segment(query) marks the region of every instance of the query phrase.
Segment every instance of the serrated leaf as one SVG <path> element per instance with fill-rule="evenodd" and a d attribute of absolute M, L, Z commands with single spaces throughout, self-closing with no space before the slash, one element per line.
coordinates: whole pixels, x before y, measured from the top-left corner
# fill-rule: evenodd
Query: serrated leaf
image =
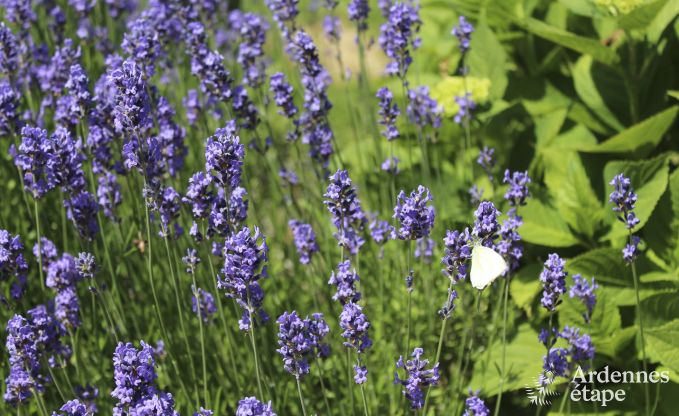
<path fill-rule="evenodd" d="M 627 286 L 632 284 L 629 270 L 623 261 L 621 251 L 613 248 L 598 248 L 584 253 L 566 262 L 566 269 L 571 275 L 577 273 L 584 275 L 582 276 L 593 277 L 598 281 L 623 286 Z"/>
<path fill-rule="evenodd" d="M 612 65 L 619 61 L 619 57 L 614 50 L 605 46 L 598 41 L 594 39 L 579 36 L 567 31 L 556 28 L 533 18 L 528 18 L 515 22 L 525 29 L 536 35 L 559 45 L 576 51 L 582 54 L 589 54 L 595 59 L 605 64 Z"/>
<path fill-rule="evenodd" d="M 675 319 L 663 325 L 649 328 L 645 328 L 645 335 L 648 356 L 653 360 L 658 361 L 675 372 L 679 372 L 679 319 Z"/>
<path fill-rule="evenodd" d="M 621 329 L 622 322 L 618 307 L 608 297 L 605 292 L 596 291 L 597 301 L 593 311 L 589 325 L 584 321 L 583 314 L 586 310 L 580 299 L 567 297 L 564 300 L 562 305 L 559 309 L 559 321 L 561 325 L 575 326 L 582 329 L 590 334 L 596 345 L 602 340 L 608 338 Z"/>
<path fill-rule="evenodd" d="M 665 191 L 668 183 L 668 176 L 669 168 L 667 155 L 662 155 L 653 159 L 642 161 L 612 161 L 605 165 L 604 172 L 604 181 L 608 195 L 612 187 L 608 185 L 614 176 L 621 173 L 630 178 L 632 186 L 638 197 L 634 212 L 640 221 L 633 231 L 641 230 L 649 219 L 656 205 Z M 602 239 L 609 240 L 627 235 L 628 231 L 623 223 L 617 220 L 613 212 L 609 210 L 610 214 L 608 220 L 613 223 L 611 231 Z M 610 203 L 606 205 L 611 207 Z"/>
<path fill-rule="evenodd" d="M 642 311 L 644 319 L 644 323 L 647 327 L 658 326 L 675 319 L 679 319 L 679 297 L 676 292 L 656 295 L 645 299 L 641 302 Z"/>
<path fill-rule="evenodd" d="M 537 199 L 533 199 L 524 207 L 522 207 L 521 213 L 524 222 L 519 231 L 524 241 L 535 244 L 551 247 L 568 247 L 576 245 L 580 242 L 571 231 L 557 210 L 543 203 Z"/>
<path fill-rule="evenodd" d="M 593 57 L 585 54 L 580 57 L 573 67 L 572 74 L 575 90 L 582 101 L 603 121 L 616 130 L 623 130 L 624 126 L 612 111 L 608 107 L 599 91 L 599 86 L 595 81 L 592 75 L 593 65 Z"/>
<path fill-rule="evenodd" d="M 611 138 L 594 146 L 587 148 L 581 149 L 581 151 L 591 153 L 610 153 L 614 154 L 629 153 L 645 153 L 656 147 L 664 135 L 672 125 L 676 116 L 679 111 L 679 106 L 673 106 L 623 131 Z"/>

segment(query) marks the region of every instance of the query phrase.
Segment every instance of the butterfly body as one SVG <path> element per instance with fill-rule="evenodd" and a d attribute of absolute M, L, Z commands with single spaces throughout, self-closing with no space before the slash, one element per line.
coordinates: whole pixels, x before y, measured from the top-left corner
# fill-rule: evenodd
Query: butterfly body
<path fill-rule="evenodd" d="M 490 248 L 478 244 L 472 249 L 470 278 L 473 287 L 477 289 L 482 290 L 504 273 L 507 268 L 507 264 L 501 255 L 494 250 Z"/>

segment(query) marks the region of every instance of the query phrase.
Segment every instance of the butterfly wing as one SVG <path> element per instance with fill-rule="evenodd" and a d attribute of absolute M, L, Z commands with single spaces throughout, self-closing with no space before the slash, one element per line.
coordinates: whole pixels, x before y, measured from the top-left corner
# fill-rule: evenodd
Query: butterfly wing
<path fill-rule="evenodd" d="M 491 283 L 507 269 L 507 265 L 502 256 L 492 249 L 481 245 L 476 245 L 472 251 L 472 263 L 470 275 L 472 286 L 477 289 L 482 290 Z"/>

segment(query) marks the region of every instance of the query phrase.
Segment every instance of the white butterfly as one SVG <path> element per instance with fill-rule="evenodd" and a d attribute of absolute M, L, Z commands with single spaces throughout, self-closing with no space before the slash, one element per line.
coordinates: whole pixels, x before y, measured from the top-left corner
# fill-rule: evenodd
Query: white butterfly
<path fill-rule="evenodd" d="M 471 264 L 471 272 L 470 274 L 472 286 L 477 289 L 482 290 L 500 276 L 508 267 L 502 256 L 492 249 L 478 244 L 472 249 Z"/>

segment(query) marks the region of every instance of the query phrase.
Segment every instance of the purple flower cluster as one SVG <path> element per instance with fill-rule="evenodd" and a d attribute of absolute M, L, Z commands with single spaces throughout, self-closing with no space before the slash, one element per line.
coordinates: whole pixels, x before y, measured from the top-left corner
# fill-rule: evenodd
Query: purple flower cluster
<path fill-rule="evenodd" d="M 435 363 L 432 368 L 428 369 L 429 360 L 421 358 L 424 352 L 423 348 L 415 348 L 412 353 L 413 358 L 404 362 L 403 356 L 400 356 L 396 364 L 396 369 L 404 369 L 406 373 L 406 379 L 400 378 L 396 370 L 394 374 L 394 384 L 400 384 L 404 387 L 403 392 L 404 396 L 409 400 L 411 409 L 420 409 L 424 406 L 425 398 L 423 388 L 437 385 L 439 378 L 439 363 Z"/>
<path fill-rule="evenodd" d="M 348 15 L 350 20 L 356 22 L 359 33 L 360 32 L 367 30 L 367 20 L 370 10 L 369 2 L 366 0 L 351 0 L 347 8 Z"/>
<path fill-rule="evenodd" d="M 516 207 L 512 207 L 507 214 L 507 218 L 502 224 L 499 231 L 500 238 L 495 245 L 494 249 L 505 258 L 509 266 L 507 271 L 514 271 L 518 269 L 520 260 L 523 256 L 523 246 L 521 243 L 521 237 L 517 230 L 523 224 L 522 217 L 518 215 Z"/>
<path fill-rule="evenodd" d="M 529 177 L 527 172 L 511 172 L 507 169 L 504 173 L 503 183 L 510 184 L 503 198 L 508 201 L 510 205 L 515 207 L 524 205 L 526 204 L 526 200 L 530 195 L 528 188 L 528 186 L 531 182 L 531 178 Z"/>
<path fill-rule="evenodd" d="M 155 369 L 155 353 L 153 348 L 141 340 L 141 349 L 136 349 L 132 343 L 118 343 L 113 356 L 114 381 L 116 386 L 110 395 L 118 401 L 113 409 L 113 416 L 136 415 L 149 414 L 167 416 L 180 416 L 174 409 L 174 401 L 171 394 L 158 389 L 155 384 L 157 376 Z"/>
<path fill-rule="evenodd" d="M 633 263 L 638 255 L 639 254 L 639 250 L 638 246 L 640 242 L 640 237 L 632 235 L 629 242 L 622 250 L 623 255 L 623 259 L 629 264 Z"/>
<path fill-rule="evenodd" d="M 539 337 L 548 350 L 547 354 L 543 358 L 543 368 L 544 372 L 543 379 L 552 380 L 556 377 L 567 377 L 577 365 L 581 365 L 585 369 L 589 367 L 589 361 L 593 359 L 595 354 L 595 349 L 590 336 L 586 334 L 581 335 L 579 329 L 574 327 L 565 326 L 563 331 L 559 332 L 555 329 L 552 330 L 554 337 L 549 337 L 547 331 L 543 330 Z M 558 347 L 552 347 L 559 338 L 564 339 L 568 344 L 566 348 Z"/>
<path fill-rule="evenodd" d="M 459 47 L 462 54 L 465 54 L 469 51 L 471 42 L 471 35 L 474 31 L 474 27 L 466 20 L 465 16 L 460 15 L 458 20 L 459 24 L 453 28 L 451 34 L 457 38 L 459 42 Z"/>
<path fill-rule="evenodd" d="M 475 212 L 474 211 L 475 219 L 472 234 L 476 237 L 480 239 L 483 245 L 490 247 L 492 246 L 500 227 L 498 220 L 500 213 L 495 207 L 493 203 L 489 201 L 482 201 Z"/>
<path fill-rule="evenodd" d="M 472 97 L 471 93 L 467 92 L 462 96 L 455 96 L 454 99 L 458 107 L 458 111 L 455 115 L 453 119 L 455 123 L 459 124 L 468 123 L 472 118 L 472 111 L 476 109 L 476 104 Z"/>
<path fill-rule="evenodd" d="M 425 127 L 428 125 L 438 129 L 441 125 L 441 109 L 436 100 L 430 97 L 430 91 L 428 86 L 420 86 L 413 90 L 413 89 L 408 90 L 408 102 L 407 111 L 410 121 L 421 128 Z"/>
<path fill-rule="evenodd" d="M 395 230 L 393 226 L 387 221 L 381 220 L 375 215 L 369 225 L 369 229 L 371 237 L 374 242 L 381 245 L 385 243 L 389 240 L 395 238 Z"/>
<path fill-rule="evenodd" d="M 51 416 L 94 416 L 94 412 L 90 411 L 87 406 L 76 399 L 67 402 L 60 408 L 58 412 L 54 412 Z"/>
<path fill-rule="evenodd" d="M 279 325 L 278 340 L 279 349 L 276 350 L 282 356 L 285 370 L 299 379 L 310 372 L 309 360 L 315 356 L 320 356 L 319 352 L 327 349 L 327 345 L 322 343 L 323 338 L 329 333 L 329 328 L 324 319 L 322 314 L 318 313 L 314 314 L 312 320 L 308 317 L 301 319 L 294 310 L 292 313 L 284 312 L 277 320 Z"/>
<path fill-rule="evenodd" d="M 422 41 L 415 36 L 419 31 L 422 23 L 419 16 L 419 6 L 414 5 L 406 1 L 402 1 L 394 4 L 389 8 L 387 22 L 382 25 L 380 29 L 379 43 L 386 55 L 390 60 L 386 67 L 386 72 L 391 75 L 395 75 L 404 80 L 405 80 L 408 69 L 412 62 L 411 49 L 417 49 Z"/>
<path fill-rule="evenodd" d="M 34 198 L 39 199 L 56 186 L 57 182 L 53 168 L 53 158 L 52 143 L 47 136 L 47 131 L 39 128 L 24 126 L 21 132 L 21 143 L 17 151 L 13 147 L 14 159 L 15 165 L 22 171 L 25 190 L 31 193 Z"/>
<path fill-rule="evenodd" d="M 471 258 L 471 236 L 467 227 L 462 231 L 447 231 L 443 241 L 445 246 L 444 255 L 441 262 L 445 267 L 443 271 L 445 275 L 449 277 L 455 283 L 466 278 L 468 264 Z"/>
<path fill-rule="evenodd" d="M 485 146 L 479 153 L 479 155 L 476 161 L 479 166 L 481 166 L 488 176 L 489 180 L 492 182 L 493 179 L 492 172 L 491 172 L 496 162 L 494 158 L 495 149 Z"/>
<path fill-rule="evenodd" d="M 328 113 L 333 106 L 327 95 L 327 90 L 331 82 L 331 78 L 327 71 L 320 62 L 318 51 L 311 37 L 302 30 L 298 30 L 289 41 L 287 50 L 293 61 L 299 64 L 302 85 L 304 89 L 304 110 L 300 117 L 299 122 L 302 138 L 302 142 L 310 146 L 309 155 L 325 169 L 333 152 L 332 140 L 334 136 L 328 120 Z"/>
<path fill-rule="evenodd" d="M 277 416 L 275 412 L 272 409 L 271 401 L 266 404 L 261 402 L 254 397 L 247 397 L 239 401 L 238 406 L 236 410 L 236 416 Z M 268 2 L 270 3 L 274 0 L 270 0 Z"/>
<path fill-rule="evenodd" d="M 416 191 L 412 191 L 408 198 L 403 190 L 398 195 L 393 217 L 394 219 L 399 221 L 400 227 L 397 231 L 398 238 L 402 240 L 416 240 L 424 237 L 428 237 L 434 224 L 435 214 L 434 207 L 429 204 L 433 199 L 428 189 L 420 185 Z"/>
<path fill-rule="evenodd" d="M 474 393 L 470 391 L 470 396 L 465 401 L 465 411 L 463 416 L 490 416 L 490 411 L 483 400 L 478 397 L 478 392 Z"/>
<path fill-rule="evenodd" d="M 191 72 L 199 79 L 201 91 L 206 94 L 214 101 L 226 103 L 232 98 L 232 85 L 233 81 L 229 72 L 224 65 L 224 59 L 222 55 L 215 51 L 210 51 L 208 47 L 205 28 L 201 22 L 189 22 L 186 29 L 185 37 L 191 59 Z"/>
<path fill-rule="evenodd" d="M 205 165 L 205 169 L 219 185 L 226 189 L 232 189 L 238 187 L 240 183 L 244 154 L 244 146 L 240 143 L 240 139 L 235 133 L 235 125 L 231 121 L 226 127 L 217 129 L 214 135 L 208 138 L 205 154 L 206 161 Z"/>
<path fill-rule="evenodd" d="M 258 281 L 266 276 L 266 266 L 268 249 L 264 237 L 256 226 L 253 235 L 248 227 L 243 227 L 240 231 L 232 235 L 225 241 L 223 251 L 224 259 L 224 265 L 218 278 L 218 288 L 225 291 L 226 297 L 234 299 L 243 310 L 243 314 L 239 322 L 240 329 L 247 332 L 253 328 L 253 319 L 259 318 L 262 323 L 268 320 L 267 314 L 261 309 L 264 297 L 264 293 Z"/>
<path fill-rule="evenodd" d="M 309 264 L 311 258 L 314 253 L 319 251 L 319 247 L 316 241 L 316 236 L 311 225 L 295 220 L 290 220 L 288 224 L 292 232 L 295 245 L 299 256 L 299 260 L 301 264 Z"/>
<path fill-rule="evenodd" d="M 362 209 L 360 200 L 350 178 L 346 170 L 339 170 L 329 178 L 330 182 L 324 195 L 325 198 L 324 203 L 328 209 L 332 216 L 332 221 L 338 231 L 335 235 L 339 242 L 340 246 L 347 248 L 352 254 L 356 254 L 365 241 L 360 234 L 363 230 L 367 219 Z"/>
<path fill-rule="evenodd" d="M 637 196 L 632 187 L 630 179 L 621 173 L 615 176 L 609 184 L 615 188 L 611 193 L 609 198 L 610 202 L 614 204 L 613 211 L 619 213 L 618 219 L 624 223 L 628 229 L 633 229 L 640 221 L 633 212 L 637 200 Z"/>
<path fill-rule="evenodd" d="M 212 316 L 217 312 L 217 309 L 213 295 L 209 292 L 200 288 L 192 287 L 193 292 L 192 299 L 192 311 L 199 316 L 202 321 L 210 324 Z"/>
<path fill-rule="evenodd" d="M 593 277 L 590 284 L 585 277 L 583 277 L 579 274 L 574 274 L 572 277 L 574 282 L 569 291 L 570 298 L 578 298 L 583 303 L 587 310 L 585 314 L 583 315 L 586 322 L 589 323 L 592 316 L 592 312 L 597 300 L 595 292 L 599 287 L 595 282 Z"/>
<path fill-rule="evenodd" d="M 253 88 L 257 88 L 264 82 L 265 76 L 265 65 L 261 58 L 264 54 L 263 47 L 266 40 L 266 31 L 270 28 L 267 22 L 262 16 L 252 13 L 243 13 L 239 10 L 234 10 L 229 15 L 229 20 L 232 29 L 238 33 L 240 40 L 236 61 L 240 65 L 243 70 L 243 83 Z"/>
<path fill-rule="evenodd" d="M 270 78 L 270 91 L 273 95 L 274 103 L 280 108 L 279 113 L 292 120 L 293 120 L 298 112 L 298 109 L 294 102 L 293 95 L 293 87 L 288 83 L 284 74 L 280 72 L 273 74 Z"/>
<path fill-rule="evenodd" d="M 381 170 L 395 176 L 396 174 L 397 176 L 400 171 L 398 165 L 400 161 L 397 157 L 389 157 L 385 159 L 381 165 Z"/>
<path fill-rule="evenodd" d="M 111 88 L 115 88 L 115 106 L 113 109 L 113 114 L 116 129 L 126 131 L 128 140 L 132 142 L 141 140 L 138 136 L 152 125 L 150 99 L 148 92 L 148 88 L 144 78 L 143 72 L 134 60 L 125 60 L 120 67 L 113 68 L 108 75 L 108 84 Z"/>
<path fill-rule="evenodd" d="M 566 290 L 566 286 L 565 279 L 568 273 L 564 270 L 565 262 L 557 254 L 553 253 L 548 255 L 548 260 L 545 261 L 543 270 L 540 275 L 540 280 L 543 286 L 543 293 L 541 301 L 542 306 L 548 310 L 553 312 L 560 301 L 560 296 L 564 294 Z"/>
<path fill-rule="evenodd" d="M 28 264 L 23 254 L 24 247 L 21 241 L 20 235 L 12 235 L 6 230 L 0 229 L 0 281 L 7 281 L 13 278 L 17 281 L 12 283 L 10 290 L 11 298 L 18 299 L 22 296 L 26 284 L 28 269 Z"/>
<path fill-rule="evenodd" d="M 444 320 L 448 319 L 451 315 L 455 308 L 454 301 L 459 297 L 456 290 L 448 289 L 448 295 L 444 304 L 438 312 L 439 317 Z"/>
<path fill-rule="evenodd" d="M 8 80 L 2 79 L 0 82 L 0 113 L 4 115 L 0 120 L 0 133 L 4 135 L 14 133 L 17 129 L 18 117 L 19 97 Z M 2 63 L 0 61 L 0 68 Z"/>
<path fill-rule="evenodd" d="M 343 331 L 341 335 L 345 340 L 343 345 L 351 349 L 355 349 L 358 355 L 363 353 L 372 346 L 372 341 L 368 334 L 370 323 L 363 312 L 362 307 L 355 303 L 350 302 L 343 305 L 343 310 L 340 315 L 340 327 Z M 354 381 L 358 384 L 363 384 L 367 379 L 367 369 L 356 365 Z"/>
<path fill-rule="evenodd" d="M 341 35 L 341 21 L 339 17 L 331 15 L 325 15 L 323 22 L 323 30 L 327 39 L 333 42 L 339 42 Z"/>
<path fill-rule="evenodd" d="M 358 302 L 361 298 L 361 294 L 355 286 L 360 279 L 355 269 L 352 268 L 349 260 L 339 263 L 337 272 L 333 271 L 329 280 L 328 284 L 336 286 L 336 291 L 332 298 L 333 300 L 338 301 L 343 305 L 353 302 Z"/>
<path fill-rule="evenodd" d="M 392 93 L 388 88 L 384 87 L 378 90 L 376 96 L 380 99 L 379 104 L 380 110 L 378 112 L 381 118 L 379 122 L 383 127 L 382 134 L 388 141 L 395 140 L 401 135 L 396 126 L 397 119 L 400 114 L 400 111 L 396 103 L 394 103 L 394 98 Z"/>

